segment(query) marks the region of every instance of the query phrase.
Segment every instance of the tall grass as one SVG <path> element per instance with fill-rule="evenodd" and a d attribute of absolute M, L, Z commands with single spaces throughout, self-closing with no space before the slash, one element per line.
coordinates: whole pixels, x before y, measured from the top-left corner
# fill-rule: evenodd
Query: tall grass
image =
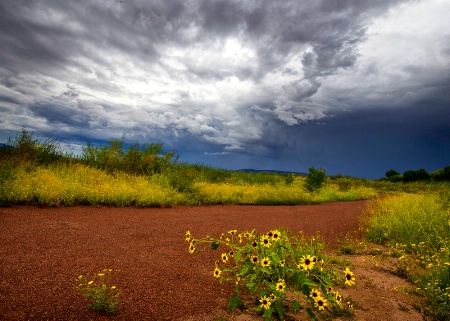
<path fill-rule="evenodd" d="M 450 205 L 447 191 L 434 194 L 400 194 L 371 201 L 369 208 L 364 219 L 365 227 L 365 235 L 367 240 L 387 245 L 403 251 L 402 260 L 406 274 L 413 282 L 418 284 L 417 291 L 425 296 L 427 300 L 427 305 L 423 311 L 439 320 L 450 320 Z"/>
<path fill-rule="evenodd" d="M 37 205 L 56 206 L 63 205 L 67 206 L 74 205 L 145 206 L 169 206 L 183 203 L 182 198 L 176 191 L 168 186 L 164 186 L 164 180 L 154 183 L 146 177 L 119 173 L 114 175 L 108 174 L 103 171 L 80 164 L 68 166 L 54 166 L 47 168 L 40 167 L 30 172 L 23 169 L 18 169 L 13 179 L 9 180 L 7 189 L 2 188 L 0 198 L 4 205 L 20 204 L 24 205 L 33 204 Z"/>

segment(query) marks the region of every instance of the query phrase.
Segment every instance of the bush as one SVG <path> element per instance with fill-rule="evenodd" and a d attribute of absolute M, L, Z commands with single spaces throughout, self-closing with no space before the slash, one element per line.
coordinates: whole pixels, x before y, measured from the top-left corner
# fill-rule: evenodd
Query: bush
<path fill-rule="evenodd" d="M 352 186 L 352 180 L 349 178 L 343 177 L 339 177 L 341 178 L 337 178 L 336 182 L 337 182 L 339 190 L 345 192 L 350 190 Z"/>
<path fill-rule="evenodd" d="M 148 144 L 133 144 L 126 151 L 124 148 L 124 140 L 115 139 L 108 142 L 107 146 L 94 147 L 91 143 L 87 142 L 87 147 L 83 147 L 83 151 L 82 160 L 86 165 L 106 171 L 108 173 L 113 173 L 118 171 L 130 174 L 147 175 L 164 172 L 171 165 L 176 161 L 171 161 L 174 156 L 174 152 L 168 152 L 163 155 L 163 145 L 158 143 Z"/>
<path fill-rule="evenodd" d="M 326 177 L 326 173 L 324 169 L 320 169 L 318 170 L 313 167 L 311 167 L 310 169 L 309 167 L 309 172 L 306 176 L 305 182 L 304 185 L 307 190 L 312 193 L 318 190 L 324 185 Z"/>
<path fill-rule="evenodd" d="M 400 173 L 393 169 L 390 170 L 385 173 L 385 174 L 388 179 L 392 178 L 391 177 L 400 175 Z"/>

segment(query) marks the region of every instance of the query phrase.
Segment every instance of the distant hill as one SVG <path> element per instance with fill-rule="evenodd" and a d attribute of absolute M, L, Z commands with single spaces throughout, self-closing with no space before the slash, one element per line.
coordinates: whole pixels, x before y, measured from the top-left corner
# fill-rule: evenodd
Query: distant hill
<path fill-rule="evenodd" d="M 286 174 L 290 174 L 303 175 L 307 175 L 306 173 L 290 171 L 269 170 L 265 170 L 247 169 L 240 169 L 236 171 L 238 171 L 250 173 L 269 173 Z"/>

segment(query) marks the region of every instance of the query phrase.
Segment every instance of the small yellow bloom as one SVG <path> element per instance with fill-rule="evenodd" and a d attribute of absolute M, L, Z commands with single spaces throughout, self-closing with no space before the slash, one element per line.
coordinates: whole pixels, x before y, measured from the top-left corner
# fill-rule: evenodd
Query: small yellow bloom
<path fill-rule="evenodd" d="M 226 253 L 222 253 L 222 257 L 221 255 L 222 261 L 223 263 L 227 263 L 229 259 Z"/>
<path fill-rule="evenodd" d="M 194 243 L 190 243 L 189 249 L 189 253 L 191 253 L 191 254 L 195 252 L 196 249 Z"/>
<path fill-rule="evenodd" d="M 98 275 L 99 277 L 103 277 L 104 275 L 104 273 L 99 273 Z"/>
<path fill-rule="evenodd" d="M 88 284 L 89 285 L 93 284 L 93 281 L 89 281 Z"/>
<path fill-rule="evenodd" d="M 283 279 L 281 283 L 280 280 L 276 285 L 276 290 L 279 292 L 284 292 L 285 290 L 286 285 L 285 284 Z"/>
<path fill-rule="evenodd" d="M 350 271 L 351 270 L 347 267 L 344 272 L 345 276 L 345 284 L 351 286 L 356 283 L 355 282 L 354 273 Z"/>
<path fill-rule="evenodd" d="M 315 263 L 314 261 L 314 257 L 309 256 L 311 255 L 305 255 L 307 256 L 303 256 L 298 266 L 298 268 L 304 270 L 308 270 L 313 268 Z"/>
<path fill-rule="evenodd" d="M 271 304 L 270 299 L 265 296 L 263 297 L 258 301 L 261 302 L 261 307 L 265 309 L 269 309 Z"/>
<path fill-rule="evenodd" d="M 234 235 L 237 233 L 237 230 L 235 229 L 228 231 L 229 234 Z"/>
<path fill-rule="evenodd" d="M 214 276 L 215 278 L 219 278 L 221 275 L 222 271 L 218 268 L 216 267 L 214 270 Z"/>
<path fill-rule="evenodd" d="M 265 235 L 263 236 L 262 236 L 260 240 L 260 244 L 264 247 L 270 247 L 270 245 L 271 245 L 269 236 Z"/>
<path fill-rule="evenodd" d="M 116 286 L 111 286 L 111 289 L 116 289 Z"/>
<path fill-rule="evenodd" d="M 274 230 L 270 232 L 272 232 L 272 240 L 275 241 L 275 242 L 280 240 L 280 231 L 278 230 Z"/>
<path fill-rule="evenodd" d="M 269 258 L 265 257 L 267 258 L 263 258 L 261 261 L 261 266 L 264 267 L 269 267 L 271 262 L 270 262 Z"/>
<path fill-rule="evenodd" d="M 309 296 L 313 299 L 316 300 L 321 297 L 320 293 L 321 295 L 320 291 L 317 291 L 319 290 L 313 288 L 313 290 L 312 288 Z"/>
<path fill-rule="evenodd" d="M 324 298 L 320 297 L 315 300 L 315 306 L 319 308 L 319 312 L 321 310 L 324 310 L 327 305 L 327 300 Z"/>

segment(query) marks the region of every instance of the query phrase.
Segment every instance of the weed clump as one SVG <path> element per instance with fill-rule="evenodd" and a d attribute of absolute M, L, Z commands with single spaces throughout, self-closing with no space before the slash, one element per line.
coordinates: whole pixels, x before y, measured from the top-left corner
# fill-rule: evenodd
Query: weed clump
<path fill-rule="evenodd" d="M 75 280 L 76 284 L 75 289 L 80 292 L 89 302 L 90 309 L 101 312 L 104 312 L 109 315 L 116 313 L 116 308 L 119 302 L 119 298 L 121 291 L 115 285 L 111 285 L 111 280 L 115 271 L 111 269 L 105 269 L 100 273 L 98 273 L 91 276 L 85 276 L 81 275 Z"/>

